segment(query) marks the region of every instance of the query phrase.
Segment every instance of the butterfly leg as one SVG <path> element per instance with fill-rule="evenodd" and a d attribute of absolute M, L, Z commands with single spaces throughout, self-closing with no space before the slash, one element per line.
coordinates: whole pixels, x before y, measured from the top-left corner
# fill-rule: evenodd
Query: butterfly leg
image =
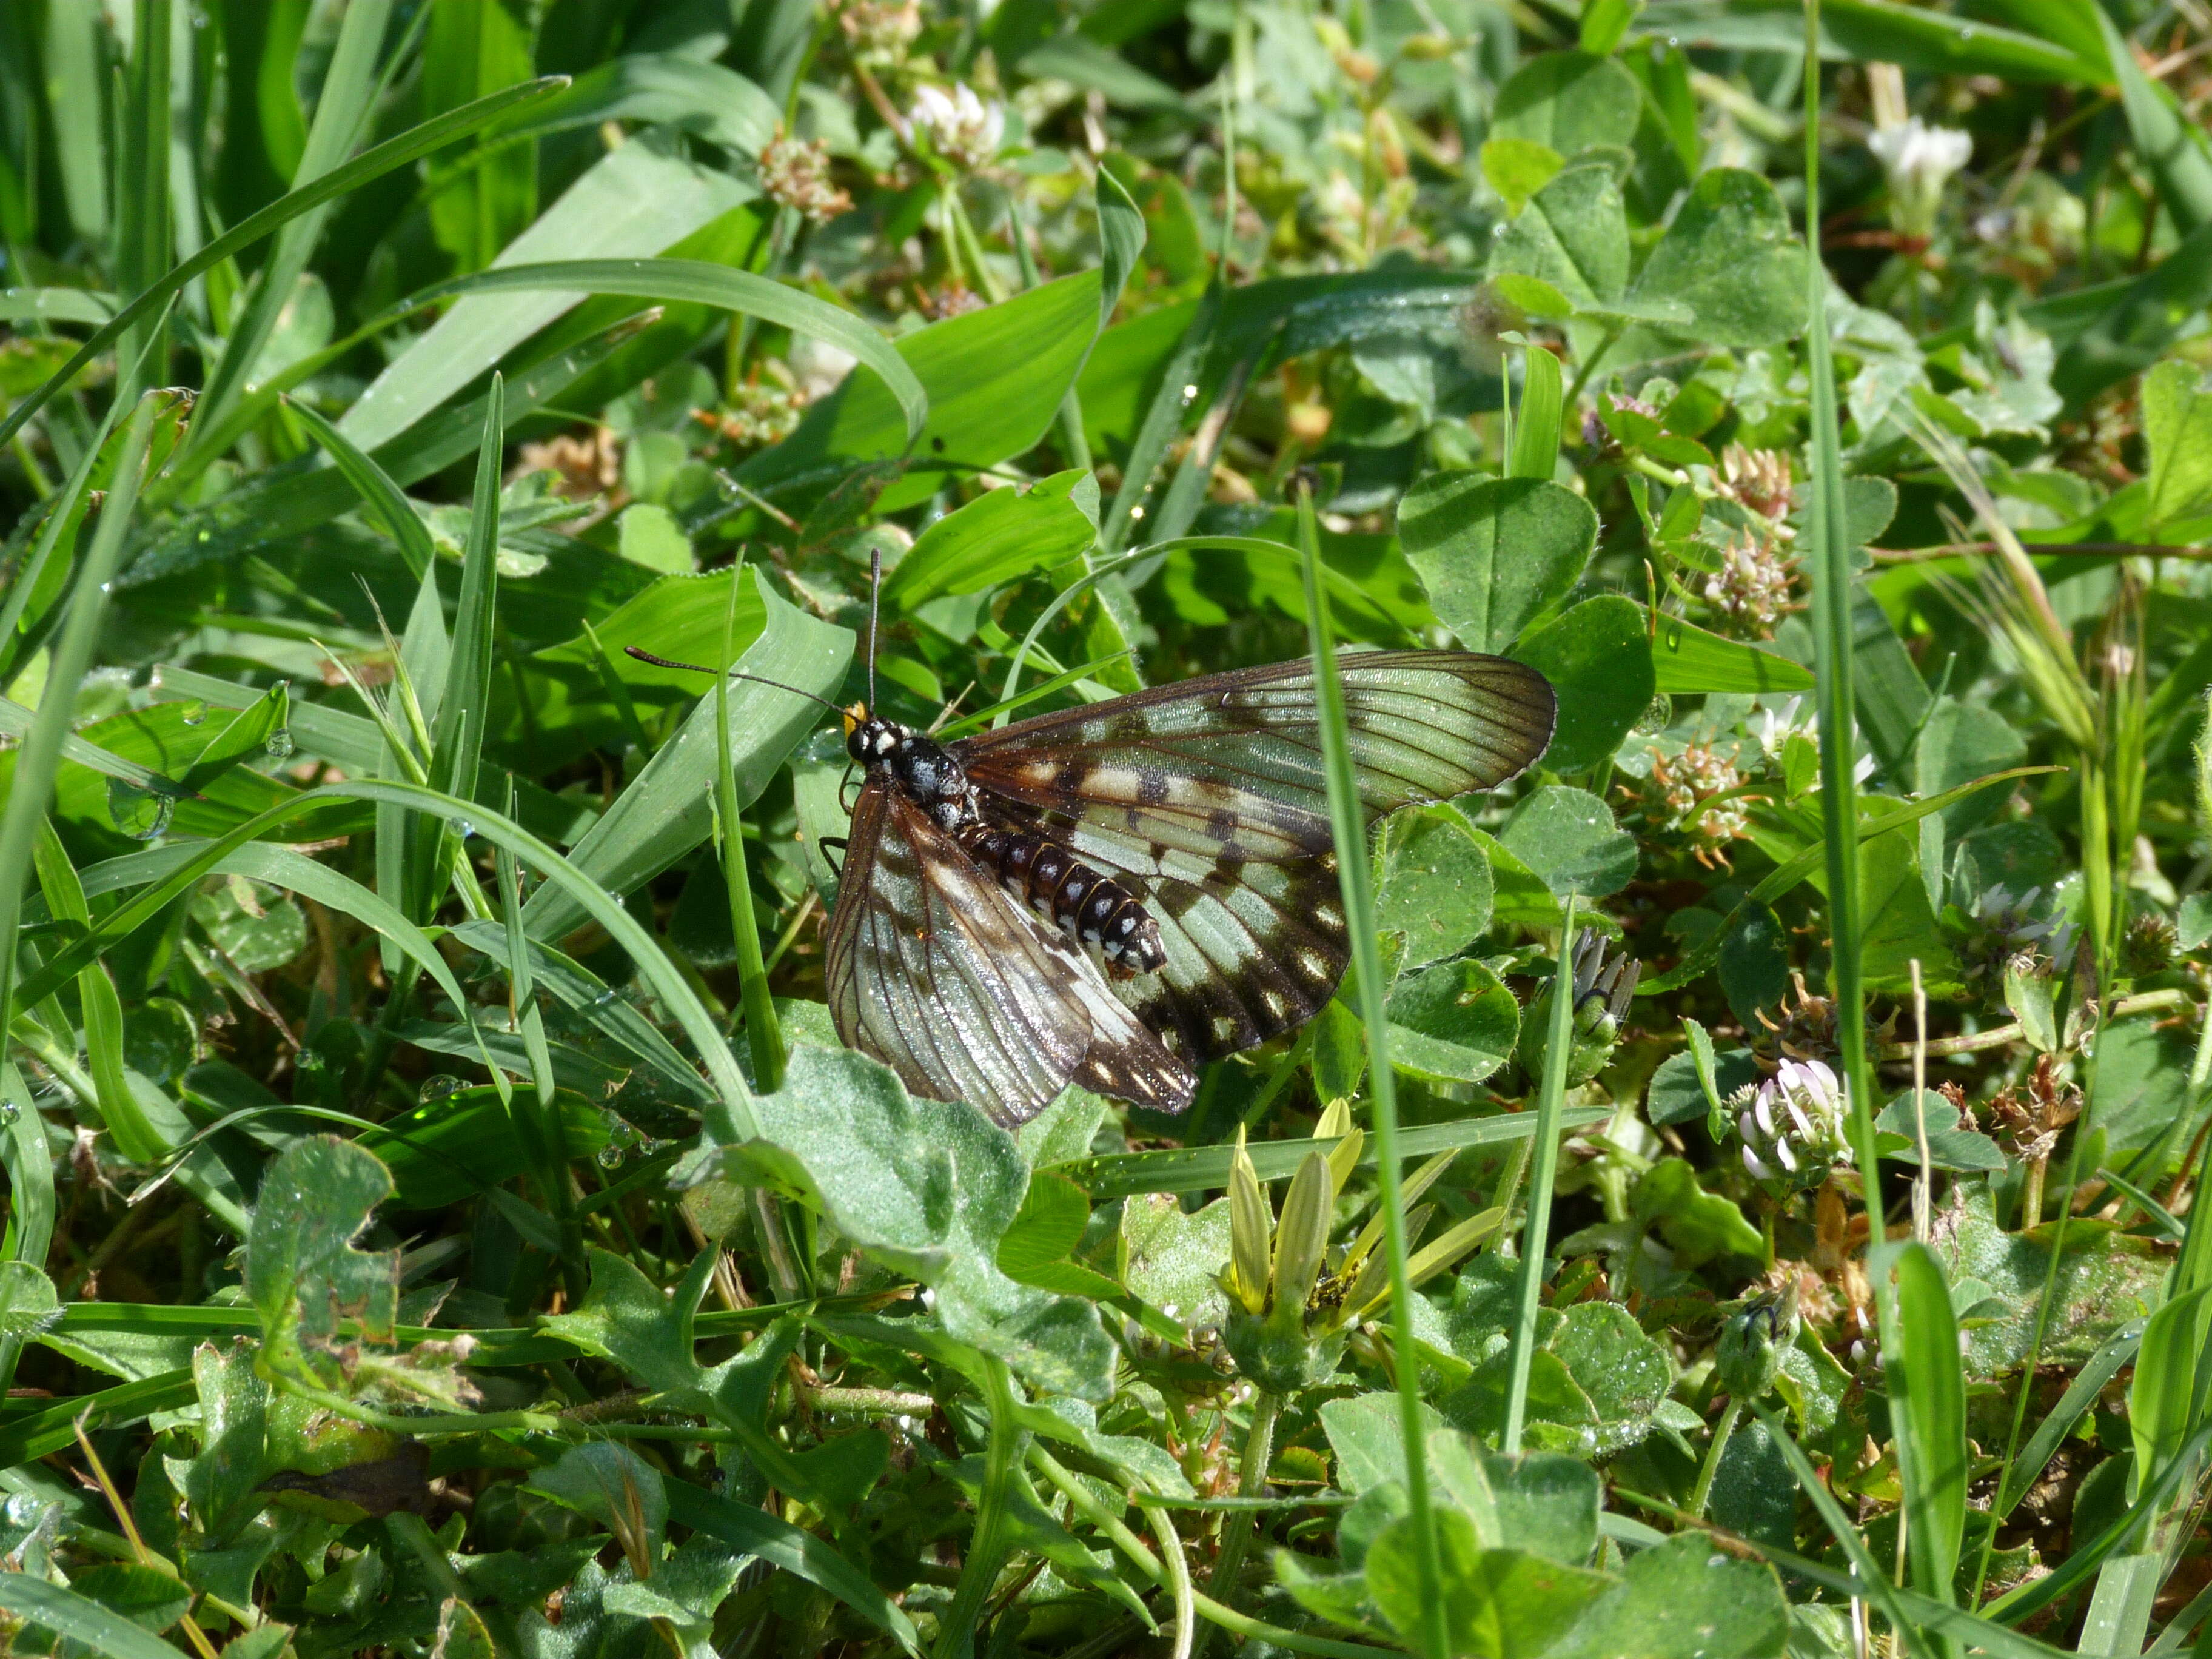
<path fill-rule="evenodd" d="M 842 854 L 849 846 L 849 839 L 843 837 L 823 837 L 817 843 L 826 860 L 830 863 L 834 874 L 842 878 L 842 858 L 834 859 L 830 858 L 830 849 L 835 848 Z"/>

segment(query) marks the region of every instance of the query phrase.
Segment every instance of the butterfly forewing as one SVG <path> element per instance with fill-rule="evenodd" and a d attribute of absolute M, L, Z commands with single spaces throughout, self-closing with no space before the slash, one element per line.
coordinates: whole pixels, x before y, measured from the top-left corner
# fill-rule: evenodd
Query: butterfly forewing
<path fill-rule="evenodd" d="M 847 864 L 828 934 L 825 975 L 830 1007 L 842 1041 L 888 1063 L 917 1096 L 970 1101 L 1005 1121 L 1032 1117 L 1070 1082 L 1171 1111 L 1188 1104 L 1195 1079 L 1132 1011 L 1112 995 L 1093 966 L 1069 940 L 1043 927 L 910 801 L 872 778 L 855 805 Z"/>
<path fill-rule="evenodd" d="M 953 746 L 975 785 L 1048 814 L 1088 822 L 1184 851 L 1250 861 L 1275 861 L 1325 853 L 1332 846 L 1315 687 L 1310 663 L 1294 662 L 1200 678 L 1102 704 L 1054 713 L 962 740 Z M 1369 819 L 1403 805 L 1496 787 L 1530 764 L 1549 741 L 1555 712 L 1552 690 L 1540 673 L 1507 659 L 1455 652 L 1360 653 L 1341 659 L 1348 730 Z"/>
<path fill-rule="evenodd" d="M 1216 675 L 1023 722 L 954 745 L 988 816 L 1012 828 L 1042 829 L 1139 893 L 1159 926 L 1168 963 L 1159 973 L 1120 982 L 1116 991 L 1182 1056 L 1201 1061 L 1253 1046 L 1309 1019 L 1332 995 L 1347 962 L 1311 665 L 1297 662 Z M 1532 763 L 1549 742 L 1555 710 L 1551 686 L 1535 672 L 1506 659 L 1462 653 L 1399 652 L 1353 654 L 1341 660 L 1349 734 L 1368 821 L 1400 807 L 1498 786 Z"/>

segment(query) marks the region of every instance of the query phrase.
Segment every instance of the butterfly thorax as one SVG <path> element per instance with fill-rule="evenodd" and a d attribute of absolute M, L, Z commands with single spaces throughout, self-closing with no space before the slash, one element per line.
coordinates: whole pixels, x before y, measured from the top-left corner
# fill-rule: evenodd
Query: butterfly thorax
<path fill-rule="evenodd" d="M 1126 887 L 1084 862 L 1051 837 L 1033 830 L 995 826 L 987 822 L 978 792 L 954 753 L 923 732 L 873 715 L 848 719 L 848 749 L 850 757 L 914 802 L 972 858 L 995 874 L 1006 890 L 1080 944 L 1097 946 L 1109 971 L 1121 976 L 1158 970 L 1166 961 L 1158 922 Z"/>

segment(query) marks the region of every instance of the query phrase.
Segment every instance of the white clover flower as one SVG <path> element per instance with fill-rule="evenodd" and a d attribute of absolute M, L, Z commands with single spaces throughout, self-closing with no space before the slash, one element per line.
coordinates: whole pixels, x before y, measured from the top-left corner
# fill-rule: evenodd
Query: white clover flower
<path fill-rule="evenodd" d="M 1802 735 L 1817 740 L 1817 720 L 1809 718 L 1802 726 L 1797 723 L 1797 714 L 1803 700 L 1801 696 L 1791 696 L 1779 711 L 1762 707 L 1757 736 L 1761 749 L 1770 760 L 1780 760 L 1789 738 L 1794 735 Z"/>
<path fill-rule="evenodd" d="M 1883 167 L 1890 187 L 1892 226 L 1901 234 L 1924 238 L 1932 234 L 1945 184 L 1972 158 L 1972 136 L 1960 130 L 1928 126 L 1917 116 L 1899 125 L 1878 128 L 1867 142 Z"/>
<path fill-rule="evenodd" d="M 1844 1095 L 1834 1071 L 1820 1060 L 1784 1060 L 1775 1075 L 1760 1084 L 1736 1120 L 1744 1167 L 1756 1179 L 1816 1185 L 1830 1165 L 1851 1162 L 1850 1150 L 1844 1135 Z"/>
<path fill-rule="evenodd" d="M 1004 137 L 1005 116 L 1003 106 L 996 103 L 986 104 L 970 88 L 962 83 L 948 90 L 929 84 L 918 88 L 910 118 L 915 129 L 927 136 L 934 152 L 963 170 L 974 171 L 994 159 Z"/>

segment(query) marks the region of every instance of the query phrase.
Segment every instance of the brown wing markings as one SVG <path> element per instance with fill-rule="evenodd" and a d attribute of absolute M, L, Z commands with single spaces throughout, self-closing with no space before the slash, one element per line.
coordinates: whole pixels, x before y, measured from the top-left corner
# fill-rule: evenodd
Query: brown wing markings
<path fill-rule="evenodd" d="M 1129 1099 L 1175 1110 L 1188 1104 L 1195 1079 L 1109 991 L 1091 963 L 1065 940 L 1041 927 L 919 810 L 892 792 L 871 784 L 855 807 L 853 846 L 831 925 L 825 979 L 841 1038 L 892 1066 L 917 1096 L 969 1099 L 1004 1121 L 1023 1121 L 1050 1101 L 1072 1078 Z M 911 915 L 901 901 L 908 895 L 919 901 Z"/>

